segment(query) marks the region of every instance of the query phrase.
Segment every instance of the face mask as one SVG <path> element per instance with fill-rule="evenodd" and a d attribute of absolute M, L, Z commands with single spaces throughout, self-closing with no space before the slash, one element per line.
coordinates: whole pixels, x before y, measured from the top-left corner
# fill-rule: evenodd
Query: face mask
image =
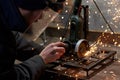
<path fill-rule="evenodd" d="M 23 36 L 29 40 L 31 40 L 35 41 L 44 31 L 51 23 L 52 21 L 53 23 L 53 21 L 58 15 L 58 13 L 50 9 L 43 11 L 43 14 L 42 19 L 38 20 L 38 21 L 33 23 L 30 27 L 29 26 L 23 34 Z"/>

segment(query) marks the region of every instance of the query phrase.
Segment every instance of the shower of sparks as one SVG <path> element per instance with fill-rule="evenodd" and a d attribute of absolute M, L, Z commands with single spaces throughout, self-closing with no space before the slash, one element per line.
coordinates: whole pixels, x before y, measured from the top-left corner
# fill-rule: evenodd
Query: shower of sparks
<path fill-rule="evenodd" d="M 110 30 L 108 26 L 104 21 L 102 17 L 99 15 L 101 15 L 99 11 L 97 9 L 93 2 L 93 0 L 86 0 L 82 2 L 83 4 L 88 5 L 89 5 L 89 27 L 91 31 L 93 29 L 97 31 L 98 30 L 104 33 L 101 34 L 103 35 L 100 35 L 96 41 L 94 42 L 96 43 L 91 44 L 90 50 L 87 52 L 86 52 L 85 56 L 89 56 L 97 50 L 99 48 L 96 46 L 101 45 L 101 47 L 110 47 L 110 46 L 106 44 L 108 43 L 113 43 L 114 45 L 115 46 L 120 47 L 120 43 L 118 42 L 120 39 L 120 37 L 118 36 L 114 36 L 114 33 Z M 120 22 L 119 24 L 120 20 L 120 5 L 119 0 L 95 0 L 99 7 L 101 11 L 110 25 L 110 26 L 113 30 L 116 33 L 120 33 L 119 31 L 120 29 L 119 30 Z M 109 35 L 105 35 L 105 33 L 109 33 Z"/>
<path fill-rule="evenodd" d="M 119 15 L 120 11 L 120 7 L 119 0 L 101 0 L 103 1 L 99 0 L 95 0 L 103 14 L 109 23 L 113 23 L 109 25 L 112 25 L 112 29 L 116 28 L 115 29 L 114 31 L 116 32 L 119 32 L 117 29 L 120 24 L 119 21 L 120 23 L 120 13 Z M 105 26 L 104 21 L 100 21 L 103 19 L 99 16 L 100 14 L 93 2 L 93 0 L 86 0 L 82 2 L 84 3 L 82 4 L 86 4 L 89 5 L 90 9 L 89 15 L 90 13 L 89 17 L 90 21 L 89 24 L 90 22 L 89 26 L 90 25 L 89 27 L 92 29 L 94 29 L 90 26 L 96 25 L 98 29 L 99 26 L 95 24 L 94 25 L 93 19 L 95 19 L 94 15 L 95 16 L 98 16 L 99 20 L 96 21 L 98 22 L 94 22 L 100 25 L 103 25 L 100 27 L 104 29 L 101 29 L 101 30 L 105 29 L 106 25 Z M 109 31 L 111 30 L 106 30 Z M 104 25 L 104 28 L 103 27 Z"/>
<path fill-rule="evenodd" d="M 90 47 L 90 50 L 86 52 L 84 56 L 87 57 L 88 57 L 94 54 L 97 49 L 97 46 L 96 45 L 92 45 L 94 46 Z"/>

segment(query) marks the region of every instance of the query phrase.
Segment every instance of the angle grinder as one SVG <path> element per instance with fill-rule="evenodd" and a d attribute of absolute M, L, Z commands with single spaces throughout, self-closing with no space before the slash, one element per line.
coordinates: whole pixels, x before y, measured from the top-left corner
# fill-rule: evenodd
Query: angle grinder
<path fill-rule="evenodd" d="M 84 58 L 85 56 L 85 54 L 90 48 L 88 41 L 85 39 L 81 39 L 76 43 L 75 48 L 75 52 L 79 58 Z"/>
<path fill-rule="evenodd" d="M 71 55 L 67 53 L 71 53 L 74 54 L 79 58 L 84 58 L 85 56 L 85 54 L 90 48 L 88 41 L 85 39 L 81 39 L 79 40 L 75 43 L 71 43 L 70 41 L 64 41 L 64 42 L 66 45 L 65 50 L 66 48 L 66 55 Z"/>

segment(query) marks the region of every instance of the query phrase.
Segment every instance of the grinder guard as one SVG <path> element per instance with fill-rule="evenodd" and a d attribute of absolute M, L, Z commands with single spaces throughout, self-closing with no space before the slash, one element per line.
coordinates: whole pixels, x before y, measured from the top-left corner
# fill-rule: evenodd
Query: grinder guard
<path fill-rule="evenodd" d="M 79 58 L 84 58 L 85 57 L 85 53 L 89 50 L 89 45 L 88 41 L 84 39 L 81 39 L 76 43 L 75 48 L 75 52 Z"/>

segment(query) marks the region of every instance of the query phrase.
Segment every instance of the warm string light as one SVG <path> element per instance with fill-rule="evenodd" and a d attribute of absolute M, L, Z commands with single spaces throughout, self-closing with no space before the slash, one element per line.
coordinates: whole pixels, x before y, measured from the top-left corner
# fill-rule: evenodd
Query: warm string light
<path fill-rule="evenodd" d="M 68 6 L 69 5 L 68 0 L 66 0 L 65 5 Z"/>
<path fill-rule="evenodd" d="M 49 17 L 52 17 L 52 15 L 49 15 Z"/>
<path fill-rule="evenodd" d="M 61 28 L 62 26 L 58 23 L 56 24 L 57 28 L 58 31 L 62 29 Z M 65 3 L 65 7 L 69 6 L 69 2 L 68 1 L 70 0 L 66 0 Z M 66 8 L 63 13 L 66 14 L 70 13 L 69 12 L 68 8 L 67 10 Z M 62 21 L 63 20 L 66 18 L 64 16 L 60 16 Z M 61 35 L 59 38 L 60 41 L 63 39 Z"/>

